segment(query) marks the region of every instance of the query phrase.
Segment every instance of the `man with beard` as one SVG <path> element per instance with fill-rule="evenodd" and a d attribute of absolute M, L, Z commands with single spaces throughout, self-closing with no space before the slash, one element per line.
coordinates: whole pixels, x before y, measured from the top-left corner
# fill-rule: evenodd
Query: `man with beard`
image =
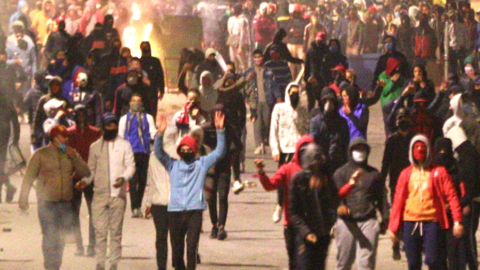
<path fill-rule="evenodd" d="M 88 164 L 92 174 L 87 178 L 76 183 L 75 188 L 80 190 L 84 189 L 87 185 L 94 184 L 94 191 L 92 207 L 92 218 L 95 230 L 96 240 L 96 244 L 95 248 L 97 260 L 96 270 L 104 270 L 105 268 L 107 245 L 108 238 L 110 238 L 110 270 L 117 270 L 118 264 L 121 257 L 121 246 L 123 222 L 124 214 L 126 206 L 126 182 L 134 175 L 135 169 L 134 155 L 129 142 L 118 136 L 118 119 L 111 113 L 105 113 L 102 118 L 102 122 L 103 136 L 91 145 L 89 153 Z"/>
<path fill-rule="evenodd" d="M 304 79 L 306 82 L 306 88 L 308 99 L 308 110 L 310 111 L 314 108 L 316 103 L 319 99 L 319 94 L 325 85 L 330 81 L 331 76 L 326 61 L 325 63 L 326 58 L 329 53 L 328 48 L 326 44 L 327 40 L 327 36 L 325 31 L 321 30 L 316 34 L 315 41 L 311 43 L 311 48 L 305 53 L 307 54 L 306 58 Z"/>
<path fill-rule="evenodd" d="M 162 64 L 158 58 L 152 56 L 152 51 L 151 46 L 149 41 L 143 41 L 140 45 L 142 55 L 140 59 L 142 68 L 148 75 L 151 84 L 149 88 L 149 101 L 147 105 L 151 108 L 150 110 L 153 114 L 154 118 L 156 116 L 157 108 L 158 101 L 162 99 L 164 95 L 165 91 L 165 81 Z"/>
<path fill-rule="evenodd" d="M 330 175 L 332 175 L 337 169 L 348 161 L 347 151 L 350 139 L 348 124 L 346 120 L 339 115 L 339 104 L 334 90 L 327 87 L 322 90 L 321 99 L 320 113 L 312 119 L 310 123 L 309 134 L 313 137 L 315 141 L 321 148 L 326 159 L 325 164 Z"/>

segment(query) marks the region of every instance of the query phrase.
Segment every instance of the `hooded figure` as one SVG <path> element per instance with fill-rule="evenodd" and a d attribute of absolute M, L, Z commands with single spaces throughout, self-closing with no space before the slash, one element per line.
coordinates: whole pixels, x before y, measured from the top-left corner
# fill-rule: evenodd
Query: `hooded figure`
<path fill-rule="evenodd" d="M 271 16 L 267 14 L 268 10 L 268 3 L 264 2 L 260 4 L 260 13 L 255 16 L 253 20 L 254 38 L 256 48 L 262 50 L 267 46 L 267 44 L 273 40 L 276 29 L 276 24 L 275 19 Z"/>
<path fill-rule="evenodd" d="M 407 14 L 401 14 L 400 17 L 401 24 L 398 28 L 396 36 L 397 36 L 397 42 L 396 47 L 397 51 L 401 53 L 406 56 L 409 61 L 413 61 L 414 57 L 415 33 L 415 29 L 412 27 L 410 19 Z"/>
<path fill-rule="evenodd" d="M 29 7 L 27 1 L 23 0 L 19 0 L 17 6 L 17 11 L 13 14 L 10 17 L 9 21 L 10 23 L 10 27 L 9 27 L 11 30 L 11 27 L 15 21 L 20 20 L 21 17 L 24 17 L 27 22 L 28 23 L 24 26 L 28 29 L 29 29 L 31 25 L 31 21 L 29 15 L 28 17 L 28 13 Z"/>
<path fill-rule="evenodd" d="M 329 173 L 332 175 L 338 168 L 347 162 L 348 158 L 347 153 L 348 145 L 350 140 L 348 124 L 347 122 L 338 112 L 339 107 L 335 92 L 333 89 L 327 87 L 322 90 L 321 99 L 320 114 L 314 117 L 310 123 L 309 133 L 314 139 L 317 144 L 323 149 Z"/>
<path fill-rule="evenodd" d="M 206 70 L 204 71 L 203 71 L 200 77 L 200 86 L 199 90 L 201 94 L 202 98 L 201 96 L 202 101 L 200 105 L 201 109 L 206 112 L 209 117 L 213 112 L 218 99 L 219 94 L 217 90 L 213 88 L 214 80 L 214 79 L 211 73 L 207 70 Z"/>
<path fill-rule="evenodd" d="M 460 203 L 451 177 L 445 167 L 432 164 L 430 154 L 431 152 L 429 139 L 421 134 L 414 137 L 410 144 L 409 158 L 411 165 L 403 170 L 398 180 L 393 203 L 391 210 L 389 228 L 393 242 L 397 244 L 399 232 L 403 228 L 403 235 L 404 247 L 408 261 L 409 269 L 422 269 L 422 245 L 425 255 L 425 263 L 432 269 L 439 269 L 442 262 L 439 253 L 439 238 L 440 230 L 452 227 L 448 219 L 445 206 L 448 202 L 454 224 L 453 228 L 454 236 L 458 238 L 463 234 L 463 227 L 460 223 L 463 219 Z"/>
<path fill-rule="evenodd" d="M 307 84 L 306 87 L 308 98 L 308 107 L 309 111 L 313 109 L 317 101 L 319 101 L 319 95 L 318 95 L 326 84 L 331 81 L 331 77 L 330 66 L 326 60 L 330 53 L 326 43 L 327 36 L 325 31 L 323 30 L 317 33 L 317 35 L 306 53 L 306 61 L 305 66 L 304 79 Z"/>
<path fill-rule="evenodd" d="M 355 88 L 349 86 L 342 90 L 341 93 L 343 104 L 339 110 L 339 114 L 347 121 L 349 128 L 351 141 L 356 138 L 359 137 L 366 139 L 367 135 L 367 130 L 369 119 L 369 111 L 368 106 L 361 101 L 359 93 Z"/>
<path fill-rule="evenodd" d="M 442 131 L 443 129 L 443 134 L 446 135 L 451 128 L 458 126 L 461 124 L 465 116 L 464 115 L 463 107 L 462 94 L 456 94 L 450 101 L 450 107 L 453 113 L 453 116 L 452 116 L 446 120 L 443 126 Z"/>
<path fill-rule="evenodd" d="M 305 251 L 297 254 L 295 262 L 297 269 L 325 269 L 325 264 L 330 242 L 330 231 L 335 222 L 336 210 L 339 204 L 339 199 L 335 188 L 327 169 L 325 157 L 321 148 L 317 145 L 313 143 L 309 143 L 305 148 L 301 156 L 302 171 L 296 173 L 291 181 L 289 194 L 290 194 L 289 210 L 290 214 L 290 221 L 294 228 L 295 248 Z"/>
<path fill-rule="evenodd" d="M 335 230 L 335 238 L 339 254 L 337 266 L 340 269 L 350 269 L 355 260 L 356 253 L 357 264 L 364 269 L 375 269 L 376 251 L 378 244 L 378 238 L 380 233 L 385 234 L 389 216 L 389 207 L 385 189 L 385 184 L 378 170 L 368 165 L 368 157 L 370 153 L 370 147 L 363 138 L 356 138 L 350 142 L 348 154 L 349 154 L 349 161 L 335 172 L 333 179 L 337 188 L 339 189 L 339 194 L 342 204 L 338 211 L 338 217 Z M 380 212 L 382 221 L 380 225 L 377 219 L 377 210 Z M 358 228 L 359 232 L 355 233 L 349 228 Z"/>
<path fill-rule="evenodd" d="M 28 113 L 28 119 L 30 119 L 30 124 L 33 128 L 33 120 L 36 113 L 38 102 L 43 95 L 47 92 L 48 88 L 45 87 L 45 78 L 46 74 L 45 70 L 37 70 L 34 75 L 35 86 L 28 91 L 23 101 L 25 106 L 27 107 Z"/>
<path fill-rule="evenodd" d="M 84 105 L 86 109 L 86 114 L 87 124 L 98 127 L 100 127 L 101 123 L 101 117 L 103 114 L 103 106 L 100 93 L 92 88 L 93 82 L 91 77 L 87 73 L 82 71 L 77 74 L 74 84 L 70 101 L 75 105 L 80 104 Z"/>
<path fill-rule="evenodd" d="M 278 46 L 278 52 L 280 56 L 279 59 L 284 60 L 290 63 L 295 64 L 302 64 L 303 60 L 293 57 L 289 50 L 287 46 L 283 41 L 286 36 L 287 36 L 287 32 L 282 28 L 281 28 L 279 29 L 278 29 L 274 36 L 273 41 L 267 45 L 264 51 L 264 58 L 265 56 L 264 62 L 268 62 L 271 58 L 270 51 L 271 47 L 276 46 Z"/>
<path fill-rule="evenodd" d="M 310 117 L 306 105 L 305 95 L 301 95 L 300 86 L 294 83 L 290 83 L 287 87 L 285 93 L 285 102 L 276 104 L 272 111 L 269 142 L 272 152 L 272 156 L 280 158 L 280 154 L 293 154 L 295 151 L 295 144 L 301 136 L 308 133 L 308 126 L 310 121 Z"/>
<path fill-rule="evenodd" d="M 383 42 L 385 45 L 385 49 L 386 49 L 385 53 L 380 56 L 377 62 L 371 84 L 372 88 L 377 84 L 377 80 L 382 79 L 378 77 L 383 73 L 387 71 L 388 68 L 388 62 L 392 57 L 398 61 L 398 69 L 403 78 L 411 78 L 411 70 L 408 63 L 407 58 L 401 52 L 397 51 L 396 46 L 396 38 L 392 36 L 386 36 L 383 38 Z"/>
<path fill-rule="evenodd" d="M 67 48 L 67 43 L 71 36 L 65 31 L 65 21 L 61 18 L 56 20 L 56 22 L 58 26 L 58 30 L 55 32 L 53 32 L 48 36 L 46 44 L 44 49 L 45 51 L 45 56 L 49 61 L 53 59 L 56 53 L 57 52 L 61 50 L 66 52 Z"/>
<path fill-rule="evenodd" d="M 192 81 L 190 83 L 190 88 L 194 88 L 199 86 L 200 82 L 200 77 L 203 72 L 203 71 L 208 70 L 212 75 L 214 79 L 213 84 L 216 81 L 221 78 L 224 73 L 221 67 L 218 63 L 216 59 L 217 54 L 219 53 L 218 51 L 212 48 L 208 48 L 205 52 L 205 57 L 204 61 L 197 66 L 192 77 Z"/>
<path fill-rule="evenodd" d="M 149 102 L 148 106 L 150 106 L 154 117 L 157 111 L 157 104 L 159 99 L 162 98 L 165 92 L 165 81 L 162 64 L 158 58 L 152 56 L 152 51 L 150 43 L 148 41 L 144 41 L 140 44 L 140 48 L 142 53 L 141 60 L 140 58 L 142 68 L 148 75 L 151 84 L 149 88 Z"/>
<path fill-rule="evenodd" d="M 129 70 L 124 79 L 124 84 L 122 85 L 116 90 L 115 95 L 113 110 L 114 113 L 119 117 L 125 114 L 129 111 L 129 104 L 132 94 L 137 93 L 141 95 L 143 101 L 148 100 L 148 93 L 146 89 L 147 88 L 143 82 L 143 76 L 141 71 L 133 70 Z M 145 106 L 145 110 L 148 114 L 152 114 L 151 108 Z"/>

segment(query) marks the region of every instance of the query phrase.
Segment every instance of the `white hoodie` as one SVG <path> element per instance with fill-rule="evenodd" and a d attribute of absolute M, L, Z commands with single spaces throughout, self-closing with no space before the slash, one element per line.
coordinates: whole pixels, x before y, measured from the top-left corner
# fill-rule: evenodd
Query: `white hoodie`
<path fill-rule="evenodd" d="M 453 116 L 446 120 L 446 121 L 443 126 L 443 132 L 444 136 L 454 127 L 460 126 L 464 118 L 463 107 L 463 103 L 461 98 L 463 94 L 456 94 L 450 101 L 450 106 L 453 112 Z"/>

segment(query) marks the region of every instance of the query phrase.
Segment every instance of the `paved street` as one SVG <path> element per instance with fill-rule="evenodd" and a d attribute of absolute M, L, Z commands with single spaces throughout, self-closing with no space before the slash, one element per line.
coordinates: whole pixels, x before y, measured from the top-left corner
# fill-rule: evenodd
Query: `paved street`
<path fill-rule="evenodd" d="M 283 236 L 283 227 L 279 224 L 273 224 L 272 215 L 276 201 L 276 192 L 265 192 L 254 176 L 253 158 L 257 158 L 253 154 L 253 126 L 249 122 L 248 131 L 246 173 L 241 176 L 243 180 L 253 181 L 258 186 L 249 188 L 239 195 L 230 194 L 230 210 L 227 225 L 228 238 L 224 241 L 213 240 L 209 239 L 211 226 L 207 210 L 204 214 L 203 233 L 201 237 L 199 251 L 203 262 L 197 269 L 287 269 L 287 259 Z M 13 270 L 43 269 L 43 261 L 41 249 L 41 236 L 35 201 L 35 193 L 32 188 L 30 196 L 30 212 L 28 216 L 20 214 L 17 203 L 18 199 L 18 191 L 13 204 L 0 204 L 0 230 L 0 249 L 0 269 Z M 154 240 L 155 232 L 152 220 L 132 219 L 128 206 L 124 224 L 122 260 L 119 265 L 119 269 L 156 269 Z M 371 108 L 368 137 L 372 150 L 370 157 L 370 163 L 379 169 L 383 151 L 384 135 L 380 109 L 378 104 Z M 390 240 L 385 236 L 381 236 L 376 269 L 407 269 L 405 255 L 400 262 L 394 262 L 391 258 Z M 62 269 L 72 270 L 95 269 L 95 258 L 74 257 L 75 245 L 71 242 L 65 249 Z M 162 106 L 170 113 L 177 112 L 186 98 L 168 93 Z M 82 231 L 86 245 L 88 241 L 87 209 L 84 202 L 81 211 Z M 29 153 L 28 147 L 29 129 L 25 123 L 22 127 L 22 148 L 25 154 Z M 335 269 L 336 246 L 332 243 L 328 260 L 328 269 Z M 266 155 L 268 175 L 276 171 L 276 166 Z M 12 183 L 20 189 L 22 178 L 18 175 L 12 178 Z M 4 231 L 11 227 L 11 232 Z"/>

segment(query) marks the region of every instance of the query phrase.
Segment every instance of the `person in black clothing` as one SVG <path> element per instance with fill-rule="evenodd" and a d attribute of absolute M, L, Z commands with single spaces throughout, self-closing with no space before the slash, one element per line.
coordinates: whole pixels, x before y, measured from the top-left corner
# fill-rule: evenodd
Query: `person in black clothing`
<path fill-rule="evenodd" d="M 141 62 L 142 69 L 146 72 L 151 83 L 149 90 L 149 97 L 147 106 L 149 106 L 153 116 L 155 118 L 156 116 L 158 100 L 162 99 L 165 92 L 165 85 L 163 69 L 160 59 L 152 56 L 151 46 L 148 41 L 145 41 L 140 44 L 140 48 L 142 53 Z"/>
<path fill-rule="evenodd" d="M 70 36 L 65 30 L 65 21 L 62 19 L 55 22 L 58 24 L 58 31 L 54 32 L 51 33 L 48 37 L 47 42 L 44 49 L 45 56 L 49 61 L 55 58 L 55 55 L 57 51 L 61 50 L 65 51 L 67 48 L 67 44 L 70 37 Z"/>
<path fill-rule="evenodd" d="M 106 52 L 109 52 L 111 43 L 114 39 L 119 39 L 120 37 L 118 32 L 116 28 L 112 27 L 114 26 L 114 18 L 111 14 L 107 14 L 104 16 L 103 31 L 105 33 L 106 39 Z"/>
<path fill-rule="evenodd" d="M 401 75 L 406 78 L 410 78 L 411 76 L 410 68 L 406 56 L 396 50 L 396 41 L 395 37 L 391 36 L 385 36 L 383 40 L 385 47 L 386 52 L 380 56 L 377 62 L 372 81 L 372 89 L 376 85 L 379 75 L 386 70 L 387 62 L 389 58 L 396 58 L 399 62 L 399 70 Z"/>
<path fill-rule="evenodd" d="M 330 39 L 328 46 L 329 54 L 327 54 L 325 59 L 327 70 L 328 71 L 332 70 L 334 68 L 339 65 L 341 65 L 345 67 L 345 69 L 348 69 L 349 65 L 348 64 L 348 60 L 346 56 L 342 54 L 342 50 L 340 42 L 338 39 Z"/>
<path fill-rule="evenodd" d="M 96 23 L 93 30 L 92 31 L 83 41 L 81 46 L 81 50 L 84 55 L 87 55 L 91 50 L 96 49 L 100 51 L 99 55 L 104 53 L 107 46 L 107 38 L 105 32 L 101 23 Z"/>
<path fill-rule="evenodd" d="M 81 33 L 77 33 L 72 36 L 71 36 L 67 42 L 66 53 L 67 57 L 72 64 L 78 66 L 83 66 L 85 63 L 85 56 L 87 56 L 83 54 L 81 50 L 81 46 L 83 41 L 83 37 Z"/>
<path fill-rule="evenodd" d="M 290 199 L 289 203 L 290 215 L 290 219 L 295 229 L 296 255 L 296 269 L 303 270 L 324 270 L 330 241 L 330 231 L 335 222 L 336 211 L 339 201 L 336 190 L 326 167 L 325 158 L 320 147 L 313 143 L 309 143 L 301 154 L 301 164 L 303 170 L 297 173 L 293 178 L 290 185 Z"/>
<path fill-rule="evenodd" d="M 281 28 L 275 33 L 273 41 L 269 44 L 267 45 L 264 51 L 264 58 L 265 56 L 264 62 L 268 62 L 271 58 L 270 53 L 270 48 L 275 45 L 278 45 L 279 52 L 281 61 L 282 60 L 284 60 L 290 63 L 295 64 L 302 64 L 303 60 L 293 57 L 288 49 L 287 45 L 283 42 L 283 39 L 287 36 L 287 32 L 282 28 Z"/>
<path fill-rule="evenodd" d="M 306 59 L 305 68 L 304 79 L 306 83 L 306 88 L 308 100 L 308 110 L 311 111 L 315 106 L 316 101 L 320 100 L 320 95 L 321 91 L 328 83 L 331 79 L 331 73 L 327 66 L 328 66 L 326 60 L 329 54 L 329 49 L 326 44 L 327 39 L 326 32 L 322 30 L 318 32 L 314 42 L 313 41 L 310 48 L 306 53 Z M 321 105 L 319 102 L 319 106 Z"/>
<path fill-rule="evenodd" d="M 348 161 L 348 157 L 347 153 L 349 141 L 350 141 L 349 130 L 347 121 L 339 115 L 339 104 L 334 90 L 327 87 L 322 90 L 321 99 L 320 113 L 311 120 L 310 125 L 309 134 L 322 149 L 326 158 L 326 166 L 331 176 L 337 169 Z"/>
<path fill-rule="evenodd" d="M 148 100 L 148 94 L 146 85 L 143 82 L 143 76 L 141 71 L 135 70 L 130 70 L 126 75 L 125 79 L 125 83 L 118 88 L 115 93 L 113 112 L 119 118 L 124 115 L 129 111 L 130 107 L 130 100 L 133 94 L 136 93 L 140 94 L 143 100 Z M 152 115 L 151 107 L 144 107 L 146 113 Z"/>
<path fill-rule="evenodd" d="M 44 85 L 45 82 L 46 72 L 45 70 L 37 70 L 34 75 L 34 79 L 35 83 L 34 87 L 29 90 L 26 95 L 23 101 L 24 105 L 27 109 L 28 117 L 31 128 L 33 125 L 33 119 L 36 113 L 38 102 L 43 95 L 47 93 L 48 89 Z"/>

